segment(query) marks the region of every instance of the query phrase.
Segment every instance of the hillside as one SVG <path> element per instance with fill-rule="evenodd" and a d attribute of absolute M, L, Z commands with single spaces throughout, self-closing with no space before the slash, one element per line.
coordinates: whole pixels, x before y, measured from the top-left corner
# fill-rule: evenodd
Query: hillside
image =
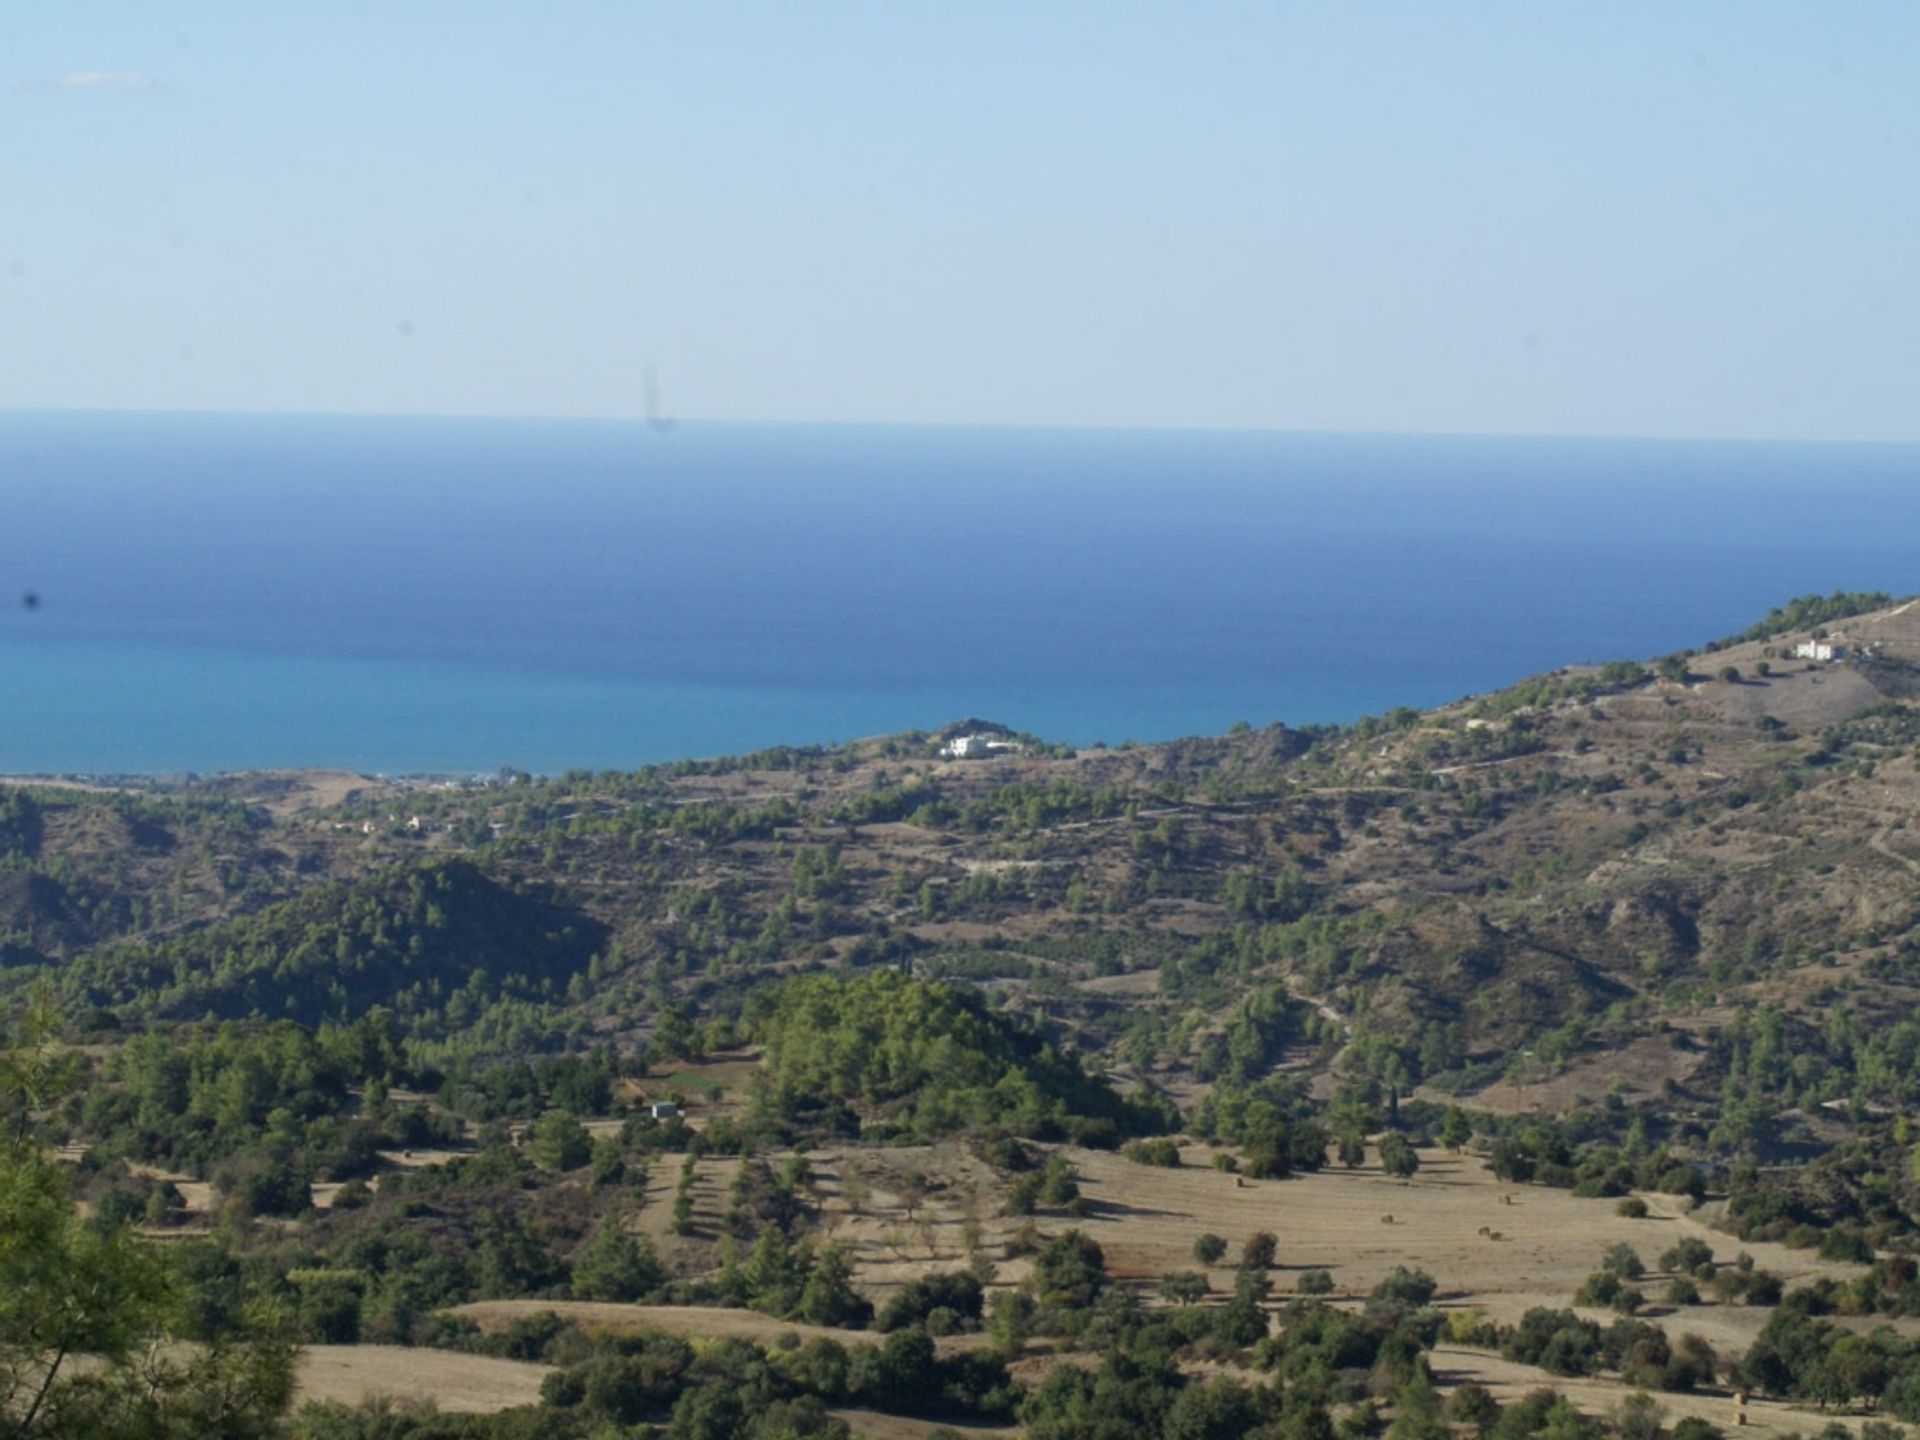
<path fill-rule="evenodd" d="M 1285 1350 L 1318 1324 L 1237 1272 L 1201 1264 L 1202 1282 L 1169 1278 L 1212 1228 L 1282 1231 L 1280 1262 L 1331 1276 L 1336 1301 L 1398 1284 L 1394 1264 L 1426 1266 L 1453 1314 L 1451 1364 L 1519 1404 L 1532 1311 L 1618 1290 L 1584 1283 L 1609 1245 L 1661 1226 L 1710 1241 L 1723 1257 L 1624 1311 L 1676 1346 L 1684 1334 L 1711 1333 L 1721 1380 L 1785 1344 L 1786 1329 L 1828 1315 L 1906 1319 L 1904 1269 L 1920 1253 L 1920 1174 L 1905 1116 L 1920 1102 L 1920 604 L 1880 596 L 1809 597 L 1700 652 L 1571 666 L 1429 712 L 1074 752 L 980 721 L 844 746 L 490 784 L 341 777 L 223 776 L 166 789 L 26 784 L 0 790 L 0 981 L 16 994 L 49 982 L 97 1083 L 38 1113 L 45 1135 L 77 1158 L 81 1193 L 97 1211 L 137 1218 L 153 1234 L 200 1236 L 299 1314 L 308 1341 L 455 1345 L 486 1350 L 466 1321 L 474 1305 L 733 1306 L 786 1324 L 859 1325 L 897 1299 L 947 1313 L 933 1328 L 980 1332 L 989 1298 L 1071 1351 L 1107 1282 L 1147 1303 L 1156 1326 L 1180 1321 L 1195 1294 L 1213 1347 L 1252 1373 L 1291 1374 Z M 1033 1424 L 1051 1364 L 1003 1374 L 944 1347 L 918 1409 L 875 1375 L 813 1398 L 927 1418 Z M 1876 1340 L 1879 1378 L 1842 1395 L 1920 1419 L 1920 1358 Z M 1084 1232 L 1099 1244 L 1093 1288 L 1058 1315 L 1046 1249 Z M 1784 1405 L 1822 1398 L 1808 1360 L 1738 1372 L 1745 1387 Z M 1607 1387 L 1652 1383 L 1612 1339 L 1574 1371 Z M 579 1363 L 584 1340 L 520 1339 L 501 1361 Z M 1794 1332 L 1807 1356 L 1844 1333 Z M 980 756 L 951 754 L 962 735 L 992 738 Z"/>

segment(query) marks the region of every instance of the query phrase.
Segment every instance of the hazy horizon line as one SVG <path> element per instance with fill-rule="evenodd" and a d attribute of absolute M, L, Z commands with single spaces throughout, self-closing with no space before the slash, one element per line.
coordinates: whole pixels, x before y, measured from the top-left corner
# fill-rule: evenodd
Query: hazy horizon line
<path fill-rule="evenodd" d="M 1338 438 L 1502 440 L 1920 449 L 1920 437 L 1817 437 L 1782 435 L 1724 435 L 1691 433 L 1393 428 L 1361 429 L 1337 427 L 1160 423 L 1105 423 L 1068 421 L 812 419 L 717 416 L 665 416 L 540 412 L 371 410 L 223 407 L 174 407 L 68 404 L 0 405 L 0 415 L 93 415 L 273 419 L 341 419 L 628 425 L 665 434 L 678 426 L 798 429 L 865 429 L 1288 436 Z"/>

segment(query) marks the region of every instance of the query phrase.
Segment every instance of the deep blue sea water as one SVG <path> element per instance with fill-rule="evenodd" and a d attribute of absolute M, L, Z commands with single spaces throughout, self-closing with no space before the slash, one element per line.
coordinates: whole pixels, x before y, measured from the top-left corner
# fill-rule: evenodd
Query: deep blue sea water
<path fill-rule="evenodd" d="M 867 735 L 979 714 L 1070 743 L 1216 732 L 1235 721 L 1304 723 L 1443 701 L 1573 660 L 1652 655 L 1736 630 L 1791 594 L 1838 588 L 1920 589 L 1920 447 L 1172 432 L 681 424 L 666 432 L 621 422 L 0 412 L 0 771 L 53 773 L 333 765 L 388 772 L 601 767 Z"/>

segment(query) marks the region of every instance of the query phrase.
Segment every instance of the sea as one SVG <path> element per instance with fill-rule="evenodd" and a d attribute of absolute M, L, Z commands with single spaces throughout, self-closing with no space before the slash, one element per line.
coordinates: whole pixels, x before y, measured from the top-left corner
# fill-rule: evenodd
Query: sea
<path fill-rule="evenodd" d="M 1220 732 L 1238 721 L 1300 725 L 1448 701 L 1574 661 L 1649 656 L 1735 632 L 1794 594 L 1843 588 L 1920 591 L 1920 446 L 1345 434 L 0 411 L 0 773 L 169 774 L 312 765 L 398 775 L 601 769 L 863 737 L 979 716 L 1074 746 Z"/>

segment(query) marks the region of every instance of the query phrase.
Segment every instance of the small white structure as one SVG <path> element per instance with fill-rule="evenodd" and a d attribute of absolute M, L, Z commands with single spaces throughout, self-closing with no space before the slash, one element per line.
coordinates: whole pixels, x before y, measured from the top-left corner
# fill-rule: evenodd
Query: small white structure
<path fill-rule="evenodd" d="M 1828 662 L 1845 657 L 1846 645 L 1826 640 L 1813 639 L 1801 642 L 1795 646 L 1793 653 L 1795 658 L 1808 659 L 1821 662 Z"/>
<path fill-rule="evenodd" d="M 985 758 L 996 755 L 1018 753 L 1020 747 L 1010 742 L 980 734 L 971 734 L 953 737 L 943 746 L 940 753 L 947 758 Z"/>
<path fill-rule="evenodd" d="M 676 1103 L 669 1101 L 651 1102 L 648 1108 L 650 1116 L 656 1120 L 663 1120 L 677 1118 L 681 1115 L 680 1107 Z"/>

